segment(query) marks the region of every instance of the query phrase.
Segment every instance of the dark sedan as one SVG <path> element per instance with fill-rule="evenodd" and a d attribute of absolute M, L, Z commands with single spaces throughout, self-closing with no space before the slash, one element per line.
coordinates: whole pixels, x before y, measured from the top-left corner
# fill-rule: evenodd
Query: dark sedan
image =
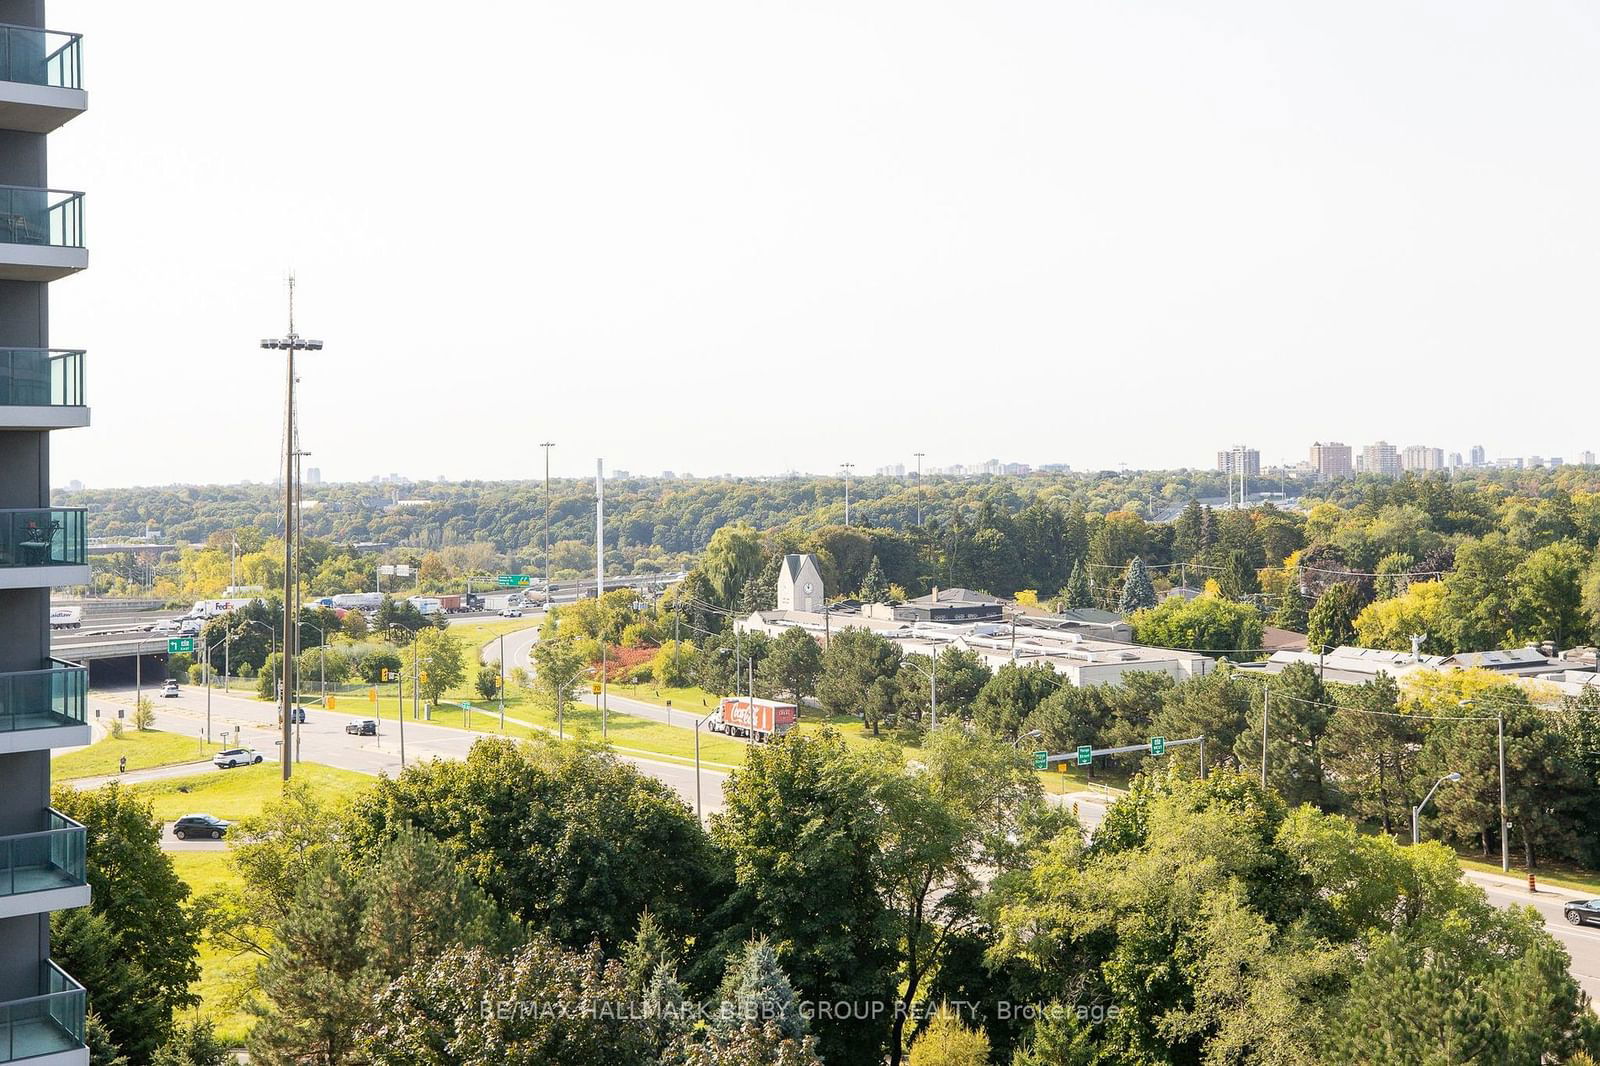
<path fill-rule="evenodd" d="M 208 839 L 221 839 L 226 833 L 230 825 L 228 821 L 206 814 L 191 814 L 178 819 L 173 826 L 173 834 L 177 839 L 186 840 L 191 838 Z"/>
<path fill-rule="evenodd" d="M 1566 920 L 1573 925 L 1593 924 L 1600 925 L 1600 899 L 1587 899 L 1585 900 L 1571 900 L 1566 902 L 1563 907 Z"/>

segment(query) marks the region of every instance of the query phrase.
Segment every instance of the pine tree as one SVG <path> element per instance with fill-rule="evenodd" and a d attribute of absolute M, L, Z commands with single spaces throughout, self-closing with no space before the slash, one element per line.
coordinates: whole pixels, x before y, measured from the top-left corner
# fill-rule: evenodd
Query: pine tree
<path fill-rule="evenodd" d="M 1318 599 L 1309 612 L 1307 624 L 1308 647 L 1314 650 L 1320 647 L 1332 648 L 1353 643 L 1355 639 L 1354 619 L 1358 611 L 1355 591 L 1347 582 L 1337 582 L 1330 586 Z"/>
<path fill-rule="evenodd" d="M 1294 632 L 1303 633 L 1307 626 L 1308 604 L 1296 580 L 1291 580 L 1286 587 L 1279 604 L 1270 621 L 1273 626 Z"/>
<path fill-rule="evenodd" d="M 1087 570 L 1081 557 L 1074 563 L 1066 585 L 1060 593 L 1059 598 L 1064 609 L 1088 608 L 1094 606 Z"/>
<path fill-rule="evenodd" d="M 1119 612 L 1126 615 L 1142 609 L 1154 607 L 1157 602 L 1155 590 L 1141 557 L 1135 556 L 1128 565 L 1119 604 Z"/>
<path fill-rule="evenodd" d="M 888 586 L 878 557 L 873 555 L 859 590 L 859 598 L 865 603 L 880 603 L 885 601 L 888 595 Z"/>
<path fill-rule="evenodd" d="M 760 1028 L 769 1023 L 775 1023 L 784 1039 L 799 1039 L 805 1036 L 807 1027 L 794 991 L 779 964 L 776 954 L 765 937 L 748 942 L 742 953 L 731 962 L 720 991 L 721 1006 L 715 1022 L 719 1034 L 726 1036 L 744 1028 Z"/>

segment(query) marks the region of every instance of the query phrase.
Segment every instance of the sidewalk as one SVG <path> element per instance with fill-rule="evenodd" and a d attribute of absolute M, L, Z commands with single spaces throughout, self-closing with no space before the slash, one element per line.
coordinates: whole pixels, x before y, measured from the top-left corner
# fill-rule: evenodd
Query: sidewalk
<path fill-rule="evenodd" d="M 78 789 L 92 789 L 109 782 L 116 781 L 130 784 L 173 777 L 186 776 L 209 771 L 214 771 L 217 767 L 209 760 L 130 771 L 126 773 L 71 779 L 62 782 Z"/>

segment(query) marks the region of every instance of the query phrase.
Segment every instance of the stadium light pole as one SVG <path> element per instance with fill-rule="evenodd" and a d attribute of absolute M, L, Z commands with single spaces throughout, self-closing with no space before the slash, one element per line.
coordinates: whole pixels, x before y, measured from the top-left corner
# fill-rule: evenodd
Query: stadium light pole
<path fill-rule="evenodd" d="M 917 526 L 921 526 L 923 522 L 923 515 L 922 460 L 925 454 L 922 450 L 914 453 L 917 463 L 917 474 L 918 478 L 917 489 Z"/>
<path fill-rule="evenodd" d="M 295 438 L 295 356 L 298 351 L 320 351 L 323 347 L 323 341 L 302 338 L 294 327 L 294 277 L 289 278 L 289 328 L 285 337 L 260 340 L 261 349 L 285 351 L 286 359 L 286 389 L 284 435 L 284 480 L 285 524 L 283 605 L 285 641 L 283 661 L 283 689 L 281 701 L 281 767 L 283 781 L 290 780 L 292 772 L 291 744 L 292 738 L 291 689 L 290 674 L 294 644 L 291 639 L 291 627 L 295 625 L 294 610 L 296 583 L 294 570 L 296 445 Z"/>
<path fill-rule="evenodd" d="M 844 482 L 845 494 L 844 498 L 845 506 L 845 524 L 848 529 L 850 525 L 850 473 L 854 465 L 853 463 L 847 462 L 841 464 L 844 476 Z"/>
<path fill-rule="evenodd" d="M 545 601 L 546 609 L 549 609 L 551 597 L 550 580 L 549 533 L 550 499 L 550 449 L 554 447 L 554 442 L 547 442 L 539 444 L 544 452 L 544 503 L 543 526 L 543 542 Z"/>

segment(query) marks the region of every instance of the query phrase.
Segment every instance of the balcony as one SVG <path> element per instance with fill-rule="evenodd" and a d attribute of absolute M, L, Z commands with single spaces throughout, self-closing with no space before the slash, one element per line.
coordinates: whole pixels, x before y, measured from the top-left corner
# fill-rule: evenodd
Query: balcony
<path fill-rule="evenodd" d="M 50 808 L 46 811 L 42 830 L 0 838 L 0 918 L 39 913 L 89 905 L 90 893 L 86 877 L 86 831 L 84 826 Z"/>
<path fill-rule="evenodd" d="M 0 1003 L 0 1063 L 27 1062 L 32 1066 L 63 1066 L 89 1063 L 85 1035 L 86 993 L 82 986 L 52 962 L 46 961 L 41 964 L 38 995 Z"/>
<path fill-rule="evenodd" d="M 85 510 L 81 508 L 46 508 L 42 509 L 0 509 L 0 589 L 52 587 L 85 584 L 90 581 L 88 565 Z"/>
<path fill-rule="evenodd" d="M 82 86 L 82 60 L 80 35 L 0 23 L 0 128 L 37 133 L 50 133 L 87 108 L 87 98 Z"/>
<path fill-rule="evenodd" d="M 51 659 L 51 666 L 45 669 L 0 673 L 0 753 L 43 750 L 90 743 L 87 716 L 88 671 L 82 665 Z"/>
<path fill-rule="evenodd" d="M 89 422 L 89 412 L 84 400 L 84 352 L 79 350 L 0 348 L 0 429 L 28 429 L 43 430 L 86 426 Z"/>
<path fill-rule="evenodd" d="M 0 186 L 0 280 L 27 281 L 53 281 L 87 268 L 88 254 L 83 244 L 83 193 L 17 186 Z"/>

